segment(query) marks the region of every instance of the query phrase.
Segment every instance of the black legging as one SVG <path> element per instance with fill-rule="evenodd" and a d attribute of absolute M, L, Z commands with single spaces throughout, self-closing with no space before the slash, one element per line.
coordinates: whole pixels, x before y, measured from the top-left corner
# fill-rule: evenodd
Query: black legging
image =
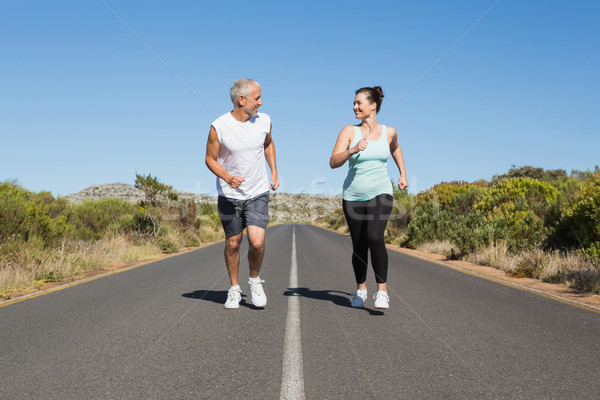
<path fill-rule="evenodd" d="M 388 257 L 384 239 L 384 233 L 393 205 L 393 197 L 388 194 L 383 194 L 367 201 L 349 201 L 343 200 L 343 209 L 352 239 L 353 247 L 352 262 L 357 284 L 366 282 L 368 263 L 368 251 L 371 251 L 371 261 L 377 283 L 387 283 Z"/>

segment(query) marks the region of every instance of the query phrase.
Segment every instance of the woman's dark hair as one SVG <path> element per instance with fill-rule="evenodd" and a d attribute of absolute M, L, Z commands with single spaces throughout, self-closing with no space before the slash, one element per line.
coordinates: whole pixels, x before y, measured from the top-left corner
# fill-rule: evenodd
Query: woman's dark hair
<path fill-rule="evenodd" d="M 380 109 L 382 101 L 384 97 L 383 90 L 379 85 L 374 87 L 364 87 L 359 89 L 354 93 L 357 94 L 362 93 L 366 93 L 367 99 L 368 101 L 376 103 L 376 112 L 378 113 Z"/>

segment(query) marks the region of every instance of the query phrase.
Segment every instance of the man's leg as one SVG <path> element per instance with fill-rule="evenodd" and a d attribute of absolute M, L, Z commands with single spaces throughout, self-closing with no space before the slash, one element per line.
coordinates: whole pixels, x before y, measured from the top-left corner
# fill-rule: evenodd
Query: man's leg
<path fill-rule="evenodd" d="M 240 246 L 242 239 L 243 233 L 234 236 L 230 236 L 226 238 L 225 245 L 225 252 L 224 250 L 226 264 L 231 284 L 231 286 L 236 286 L 240 283 L 238 281 L 240 253 L 239 252 Z"/>
<path fill-rule="evenodd" d="M 268 205 L 269 193 L 265 193 L 247 202 L 244 208 L 244 214 L 247 230 L 249 246 L 248 258 L 249 264 L 249 281 L 252 303 L 257 307 L 263 307 L 267 304 L 267 299 L 262 286 L 263 280 L 259 278 L 259 273 L 261 268 L 265 250 L 265 235 L 268 222 Z"/>
<path fill-rule="evenodd" d="M 249 264 L 249 282 L 252 303 L 257 307 L 265 307 L 267 300 L 264 290 L 262 286 L 263 280 L 259 278 L 259 273 L 261 268 L 264 252 L 265 229 L 252 225 L 247 225 L 249 246 L 248 258 Z"/>
<path fill-rule="evenodd" d="M 249 247 L 248 257 L 249 265 L 249 278 L 257 278 L 261 268 L 265 250 L 265 229 L 250 224 L 247 228 Z M 239 259 L 239 252 L 238 254 L 238 261 Z"/>

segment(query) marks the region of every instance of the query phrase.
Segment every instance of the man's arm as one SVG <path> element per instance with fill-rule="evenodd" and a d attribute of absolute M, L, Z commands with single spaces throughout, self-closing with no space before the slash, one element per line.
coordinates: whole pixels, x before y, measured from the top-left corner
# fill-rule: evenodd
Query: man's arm
<path fill-rule="evenodd" d="M 271 173 L 271 181 L 270 188 L 275 191 L 279 186 L 279 182 L 278 178 L 276 162 L 276 155 L 275 146 L 272 138 L 270 130 L 265 139 L 264 145 L 264 149 L 265 157 L 270 169 Z"/>
<path fill-rule="evenodd" d="M 206 151 L 205 162 L 208 168 L 217 176 L 229 184 L 232 188 L 237 189 L 243 183 L 245 179 L 239 176 L 233 176 L 226 171 L 218 162 L 218 158 L 220 150 L 220 144 L 217 133 L 214 127 L 211 124 L 211 126 L 207 142 Z"/>

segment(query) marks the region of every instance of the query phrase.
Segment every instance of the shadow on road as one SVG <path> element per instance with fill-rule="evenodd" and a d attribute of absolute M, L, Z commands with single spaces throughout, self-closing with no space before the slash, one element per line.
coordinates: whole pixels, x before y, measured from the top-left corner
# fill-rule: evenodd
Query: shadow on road
<path fill-rule="evenodd" d="M 227 298 L 227 291 L 196 290 L 196 291 L 188 293 L 183 293 L 182 297 L 200 300 L 208 301 L 219 304 L 223 305 Z M 240 306 L 258 310 L 263 310 L 264 308 L 260 308 L 256 307 L 250 302 L 245 300 L 246 294 L 241 294 L 242 299 L 240 302 Z"/>
<path fill-rule="evenodd" d="M 302 287 L 293 289 L 289 288 L 284 294 L 284 296 L 291 296 L 295 295 L 318 300 L 329 301 L 341 307 L 350 307 L 350 297 L 354 294 L 335 290 L 313 290 Z M 372 315 L 384 315 L 384 313 L 380 311 L 370 309 L 366 307 L 361 307 L 360 309 L 367 311 Z M 337 293 L 342 295 L 335 294 Z"/>

